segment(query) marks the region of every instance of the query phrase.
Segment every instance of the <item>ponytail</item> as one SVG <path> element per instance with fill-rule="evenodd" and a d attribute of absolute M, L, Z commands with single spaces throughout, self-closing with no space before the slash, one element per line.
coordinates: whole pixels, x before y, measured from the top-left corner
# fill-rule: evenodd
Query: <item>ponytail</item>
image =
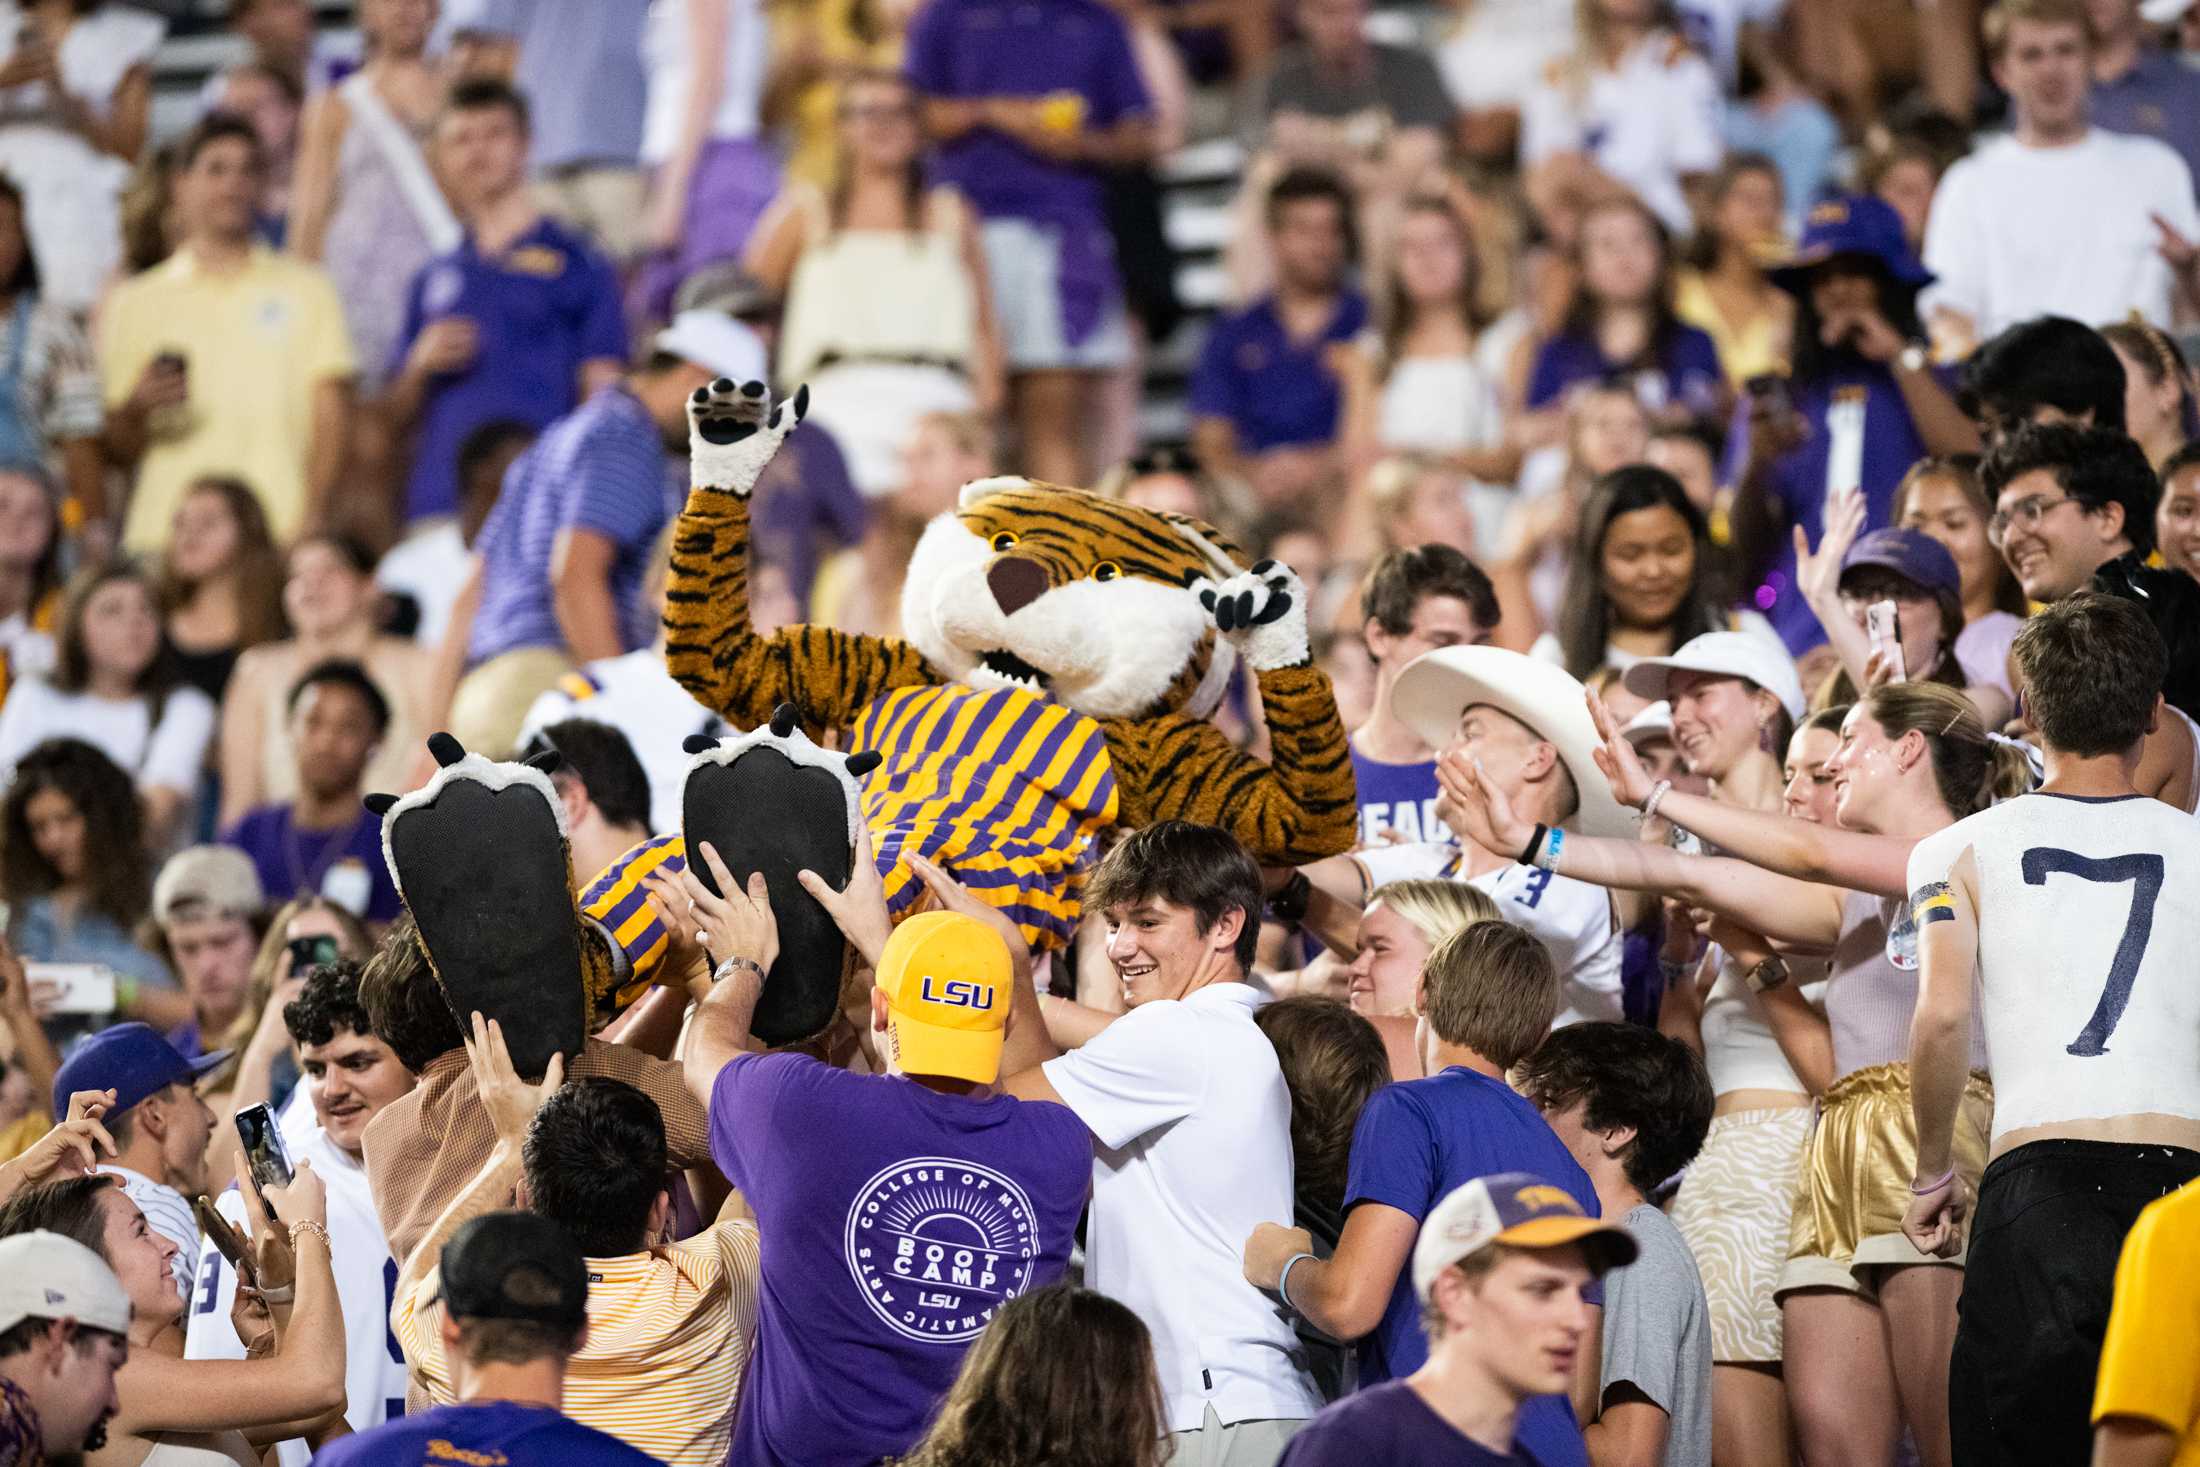
<path fill-rule="evenodd" d="M 2030 792 L 2035 786 L 2037 778 L 2031 747 L 2020 740 L 1989 732 L 1990 753 L 1980 808 Z"/>
<path fill-rule="evenodd" d="M 1881 685 L 1864 697 L 1867 711 L 1892 740 L 1914 730 L 1926 738 L 1938 793 L 1952 816 L 1959 820 L 1986 807 L 1994 798 L 2030 789 L 2030 768 L 2020 746 L 2006 747 L 1992 739 L 1973 703 L 1965 693 L 1937 682 L 1907 682 Z"/>

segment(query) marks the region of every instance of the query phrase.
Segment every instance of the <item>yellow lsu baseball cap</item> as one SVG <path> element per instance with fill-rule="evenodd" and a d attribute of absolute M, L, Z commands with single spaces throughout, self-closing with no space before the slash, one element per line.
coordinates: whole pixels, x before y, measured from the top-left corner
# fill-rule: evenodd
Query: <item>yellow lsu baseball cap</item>
<path fill-rule="evenodd" d="M 1007 945 L 993 929 L 975 918 L 956 912 L 926 911 L 905 919 L 894 931 L 884 949 L 877 969 L 877 985 L 887 996 L 889 1008 L 888 1040 L 892 1059 L 905 1072 L 990 1083 L 997 1079 L 1012 991 L 1012 964 Z"/>

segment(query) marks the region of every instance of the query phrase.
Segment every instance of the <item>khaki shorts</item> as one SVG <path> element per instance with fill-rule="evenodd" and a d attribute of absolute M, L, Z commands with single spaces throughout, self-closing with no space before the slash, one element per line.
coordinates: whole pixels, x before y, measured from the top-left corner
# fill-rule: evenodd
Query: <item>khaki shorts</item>
<path fill-rule="evenodd" d="M 558 170 L 544 177 L 537 185 L 537 202 L 544 211 L 589 235 L 613 262 L 622 267 L 637 259 L 641 251 L 646 199 L 646 177 L 637 166 L 600 165 Z"/>
<path fill-rule="evenodd" d="M 497 761 L 507 758 L 515 751 L 527 713 L 538 696 L 553 687 L 573 666 L 563 649 L 530 646 L 489 658 L 464 676 L 454 694 L 447 728 L 466 750 Z"/>
<path fill-rule="evenodd" d="M 1292 1436 L 1306 1424 L 1304 1420 L 1280 1419 L 1258 1419 L 1222 1424 L 1212 1405 L 1206 1407 L 1200 1428 L 1170 1434 L 1170 1455 L 1166 1460 L 1169 1467 L 1274 1467 Z"/>
<path fill-rule="evenodd" d="M 1892 1063 L 1863 1068 L 1838 1080 L 1823 1094 L 1818 1122 L 1806 1146 L 1795 1192 L 1787 1258 L 1777 1289 L 1829 1288 L 1875 1298 L 1880 1268 L 1929 1264 L 1963 1266 L 1964 1252 L 1945 1259 L 1919 1251 L 1901 1230 L 1916 1166 L 1916 1142 L 1908 1065 Z M 1993 1092 L 1985 1074 L 1973 1073 L 1967 1082 L 1954 1135 L 1954 1158 L 1960 1182 L 1975 1191 L 1987 1159 Z"/>

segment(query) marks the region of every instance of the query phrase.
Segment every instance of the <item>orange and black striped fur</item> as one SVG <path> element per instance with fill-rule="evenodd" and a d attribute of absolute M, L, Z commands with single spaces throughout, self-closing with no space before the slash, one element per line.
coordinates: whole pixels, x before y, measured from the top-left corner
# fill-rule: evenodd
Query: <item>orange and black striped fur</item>
<path fill-rule="evenodd" d="M 852 729 L 877 700 L 902 688 L 959 685 L 987 694 L 1021 689 L 1083 714 L 1097 724 L 1114 774 L 1113 822 L 1128 828 L 1175 817 L 1228 828 L 1266 865 L 1302 864 L 1349 849 L 1355 837 L 1355 792 L 1345 736 L 1326 674 L 1308 664 L 1256 674 L 1273 752 L 1270 764 L 1243 753 L 1207 719 L 1229 680 L 1236 655 L 1190 587 L 1200 576 L 1222 579 L 1245 568 L 1244 554 L 1206 525 L 1052 485 L 996 479 L 967 487 L 962 508 L 930 525 L 911 560 L 902 608 L 906 640 L 861 636 L 800 624 L 761 638 L 749 626 L 748 503 L 736 494 L 703 484 L 694 488 L 675 531 L 666 603 L 667 667 L 690 692 L 738 726 L 754 727 L 783 702 L 795 703 L 814 732 Z M 871 788 L 894 770 L 894 750 L 889 756 Z"/>

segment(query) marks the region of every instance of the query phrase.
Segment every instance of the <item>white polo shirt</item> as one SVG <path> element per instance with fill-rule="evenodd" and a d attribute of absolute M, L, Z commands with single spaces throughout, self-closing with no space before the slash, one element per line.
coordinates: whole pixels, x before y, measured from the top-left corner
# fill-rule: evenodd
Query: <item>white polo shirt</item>
<path fill-rule="evenodd" d="M 1368 876 L 1370 891 L 1390 882 L 1411 879 L 1460 879 L 1490 895 L 1504 920 L 1530 931 L 1549 948 L 1559 974 L 1561 1007 L 1553 1027 L 1584 1021 L 1617 1021 L 1624 1018 L 1621 971 L 1624 941 L 1608 890 L 1538 868 L 1512 863 L 1474 877 L 1458 876 L 1459 846 L 1446 841 L 1362 848 L 1353 854 Z"/>
<path fill-rule="evenodd" d="M 1263 995 L 1243 982 L 1224 982 L 1200 989 L 1186 999 L 1150 1001 L 1119 1017 L 1090 1042 L 1042 1067 L 1055 1090 L 1097 1139 L 1086 1249 L 1086 1284 L 1135 1310 L 1152 1335 L 1170 1432 L 1197 1429 L 1210 1405 L 1221 1422 L 1310 1419 L 1322 1407 L 1293 1330 L 1276 1303 L 1242 1277 L 1242 1246 L 1257 1224 L 1293 1217 L 1290 1099 L 1273 1048 L 1252 1019 Z"/>

